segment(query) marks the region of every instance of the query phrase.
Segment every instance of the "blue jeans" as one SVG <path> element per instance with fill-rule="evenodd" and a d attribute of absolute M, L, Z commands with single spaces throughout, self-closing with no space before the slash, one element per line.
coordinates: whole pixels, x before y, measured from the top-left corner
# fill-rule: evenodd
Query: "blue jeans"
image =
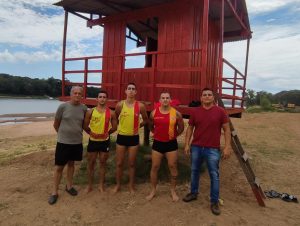
<path fill-rule="evenodd" d="M 198 194 L 200 173 L 202 163 L 205 161 L 207 165 L 211 183 L 210 184 L 210 199 L 211 203 L 218 203 L 219 197 L 219 162 L 221 155 L 219 149 L 215 148 L 209 148 L 192 145 L 191 148 L 191 193 Z"/>

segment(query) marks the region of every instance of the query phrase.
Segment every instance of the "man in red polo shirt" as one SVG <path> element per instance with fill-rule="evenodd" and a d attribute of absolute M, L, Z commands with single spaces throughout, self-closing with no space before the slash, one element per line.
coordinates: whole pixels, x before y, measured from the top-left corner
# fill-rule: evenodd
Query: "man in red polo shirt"
<path fill-rule="evenodd" d="M 208 88 L 202 90 L 201 99 L 201 107 L 195 108 L 190 118 L 185 140 L 185 147 L 184 149 L 186 154 L 191 154 L 191 191 L 183 199 L 183 201 L 188 202 L 197 199 L 199 185 L 200 169 L 203 162 L 206 161 L 211 182 L 210 194 L 211 210 L 213 214 L 218 215 L 220 214 L 219 201 L 219 161 L 222 155 L 223 159 L 227 159 L 230 155 L 232 151 L 231 146 L 231 136 L 229 124 L 229 119 L 224 109 L 215 105 L 215 101 L 213 91 Z M 220 148 L 221 128 L 224 130 L 225 146 L 221 152 Z M 190 143 L 192 135 L 193 135 L 193 139 Z"/>

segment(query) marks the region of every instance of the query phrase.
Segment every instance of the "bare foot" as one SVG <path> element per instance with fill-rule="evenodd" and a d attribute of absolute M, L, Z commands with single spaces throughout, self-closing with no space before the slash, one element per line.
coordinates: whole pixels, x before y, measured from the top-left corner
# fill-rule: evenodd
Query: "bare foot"
<path fill-rule="evenodd" d="M 151 200 L 155 197 L 156 193 L 156 190 L 151 190 L 150 194 L 146 197 L 146 200 L 150 201 Z"/>
<path fill-rule="evenodd" d="M 114 193 L 112 194 L 115 194 L 120 191 L 120 186 L 118 185 L 116 185 L 112 192 Z"/>
<path fill-rule="evenodd" d="M 129 185 L 129 190 L 130 194 L 135 194 L 136 190 L 134 187 L 130 186 Z"/>
<path fill-rule="evenodd" d="M 175 190 L 171 190 L 171 194 L 172 200 L 173 202 L 177 202 L 179 199 L 179 198 L 176 193 Z"/>
<path fill-rule="evenodd" d="M 87 195 L 89 193 L 94 189 L 91 187 L 91 186 L 88 186 L 85 191 Z"/>
<path fill-rule="evenodd" d="M 105 192 L 105 190 L 104 185 L 99 185 L 98 189 L 101 193 Z"/>

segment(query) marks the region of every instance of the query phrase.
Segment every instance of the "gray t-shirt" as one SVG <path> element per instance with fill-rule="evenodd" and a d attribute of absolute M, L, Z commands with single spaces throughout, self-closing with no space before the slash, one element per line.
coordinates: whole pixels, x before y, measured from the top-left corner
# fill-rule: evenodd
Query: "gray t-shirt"
<path fill-rule="evenodd" d="M 86 106 L 81 104 L 77 105 L 74 105 L 69 102 L 68 102 L 61 104 L 58 108 L 56 112 L 55 118 L 61 121 L 60 124 L 58 131 L 58 137 L 57 141 L 60 143 L 69 144 L 81 144 L 83 136 L 82 135 L 84 118 L 87 108 Z"/>

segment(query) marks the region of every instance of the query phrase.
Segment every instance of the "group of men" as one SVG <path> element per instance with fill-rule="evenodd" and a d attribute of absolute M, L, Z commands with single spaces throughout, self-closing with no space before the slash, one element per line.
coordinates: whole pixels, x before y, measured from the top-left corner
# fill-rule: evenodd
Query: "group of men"
<path fill-rule="evenodd" d="M 83 91 L 81 87 L 76 86 L 71 89 L 71 100 L 59 106 L 55 115 L 54 126 L 58 136 L 55 154 L 55 166 L 53 191 L 48 200 L 49 205 L 55 204 L 58 198 L 58 190 L 64 168 L 67 164 L 67 181 L 65 189 L 70 195 L 75 196 L 79 193 L 73 186 L 74 161 L 81 161 L 83 149 L 82 142 L 83 130 L 90 135 L 87 148 L 88 170 L 88 181 L 87 192 L 91 192 L 93 188 L 93 180 L 96 162 L 99 158 L 99 191 L 103 192 L 105 188 L 104 184 L 106 165 L 110 148 L 110 134 L 117 130 L 116 151 L 116 185 L 112 192 L 120 192 L 125 157 L 128 152 L 129 189 L 130 193 L 135 193 L 135 165 L 139 144 L 139 128 L 147 124 L 153 134 L 152 157 L 152 164 L 150 176 L 151 190 L 146 199 L 151 200 L 155 197 L 158 179 L 158 172 L 163 157 L 166 156 L 171 177 L 170 193 L 173 201 L 179 200 L 176 190 L 178 147 L 177 138 L 184 130 L 184 124 L 182 116 L 171 104 L 171 97 L 169 92 L 161 92 L 159 106 L 153 110 L 148 118 L 145 105 L 135 99 L 138 90 L 134 83 L 129 83 L 125 89 L 126 99 L 118 102 L 113 112 L 106 106 L 108 95 L 107 91 L 100 91 L 97 97 L 97 106 L 88 110 L 81 102 Z M 182 200 L 186 202 L 196 200 L 199 190 L 200 169 L 203 162 L 206 162 L 211 181 L 210 198 L 212 214 L 220 215 L 219 202 L 219 162 L 221 158 L 227 159 L 232 152 L 230 144 L 231 137 L 228 117 L 223 108 L 216 106 L 213 91 L 208 88 L 204 88 L 201 95 L 201 106 L 193 109 L 189 121 L 185 139 L 184 152 L 191 157 L 191 190 Z M 221 129 L 224 129 L 225 145 L 224 149 L 220 150 Z"/>

